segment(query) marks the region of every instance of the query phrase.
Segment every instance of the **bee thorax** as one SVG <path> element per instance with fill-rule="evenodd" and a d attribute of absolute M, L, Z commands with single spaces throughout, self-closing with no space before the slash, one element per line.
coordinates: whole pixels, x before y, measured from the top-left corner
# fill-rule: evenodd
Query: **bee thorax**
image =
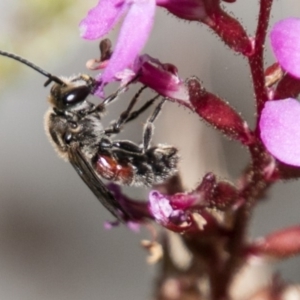
<path fill-rule="evenodd" d="M 94 156 L 98 149 L 98 146 L 103 135 L 103 128 L 98 115 L 90 115 L 80 118 L 77 113 L 71 114 L 63 114 L 61 115 L 57 113 L 51 108 L 45 115 L 45 129 L 51 142 L 56 150 L 63 158 L 67 158 L 68 148 L 73 146 L 75 144 L 80 147 L 84 155 L 90 158 Z"/>

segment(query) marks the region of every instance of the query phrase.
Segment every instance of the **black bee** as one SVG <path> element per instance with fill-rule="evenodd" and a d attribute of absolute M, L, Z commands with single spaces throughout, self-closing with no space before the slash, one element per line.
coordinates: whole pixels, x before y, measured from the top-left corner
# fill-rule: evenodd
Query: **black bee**
<path fill-rule="evenodd" d="M 113 135 L 118 134 L 128 122 L 133 120 L 149 107 L 151 106 L 158 96 L 146 102 L 140 109 L 133 111 L 134 106 L 144 87 L 134 97 L 125 111 L 107 128 L 103 128 L 101 117 L 108 104 L 117 98 L 117 97 L 125 88 L 121 88 L 105 99 L 98 106 L 87 101 L 88 96 L 94 92 L 98 84 L 92 77 L 83 74 L 67 78 L 54 76 L 21 57 L 0 50 L 0 55 L 14 59 L 27 65 L 48 78 L 44 86 L 54 82 L 51 88 L 49 98 L 50 107 L 45 116 L 45 128 L 51 142 L 60 156 L 70 162 L 78 174 L 105 207 L 120 221 L 130 219 L 130 212 L 126 211 L 114 197 L 103 182 L 102 178 L 124 185 L 140 185 L 149 186 L 163 182 L 177 171 L 178 152 L 175 147 L 160 144 L 152 147 L 150 145 L 153 132 L 153 123 L 161 110 L 165 99 L 158 104 L 144 126 L 142 145 L 138 145 L 130 141 L 112 139 Z"/>

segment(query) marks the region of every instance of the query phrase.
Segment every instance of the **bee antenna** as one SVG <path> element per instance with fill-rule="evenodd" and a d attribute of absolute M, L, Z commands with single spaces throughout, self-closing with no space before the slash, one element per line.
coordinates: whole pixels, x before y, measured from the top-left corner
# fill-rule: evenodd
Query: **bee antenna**
<path fill-rule="evenodd" d="M 65 84 L 61 79 L 56 76 L 54 76 L 41 68 L 37 66 L 31 62 L 15 54 L 0 50 L 0 55 L 8 57 L 20 62 L 33 69 L 43 75 L 47 77 L 48 77 L 48 79 L 45 83 L 44 86 L 46 86 L 50 84 L 53 81 L 61 85 L 63 85 Z"/>

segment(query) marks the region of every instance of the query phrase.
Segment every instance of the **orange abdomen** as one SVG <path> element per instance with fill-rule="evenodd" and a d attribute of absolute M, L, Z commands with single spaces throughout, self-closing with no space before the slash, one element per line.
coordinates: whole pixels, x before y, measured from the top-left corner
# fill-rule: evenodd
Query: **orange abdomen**
<path fill-rule="evenodd" d="M 121 164 L 112 157 L 107 155 L 99 155 L 97 160 L 96 163 L 96 170 L 99 175 L 105 179 L 122 183 L 122 184 L 129 185 L 133 182 L 134 174 L 134 170 L 133 172 L 132 166 L 127 163 L 125 163 Z"/>

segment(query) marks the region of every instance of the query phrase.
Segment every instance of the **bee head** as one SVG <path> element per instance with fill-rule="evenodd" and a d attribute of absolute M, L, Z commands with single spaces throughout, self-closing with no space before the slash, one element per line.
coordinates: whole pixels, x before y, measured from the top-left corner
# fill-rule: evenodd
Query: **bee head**
<path fill-rule="evenodd" d="M 62 112 L 75 107 L 78 106 L 85 101 L 89 94 L 93 92 L 97 86 L 97 82 L 90 76 L 81 74 L 70 78 L 61 78 L 57 77 L 37 66 L 31 62 L 15 54 L 0 50 L 0 55 L 13 59 L 33 69 L 44 76 L 48 78 L 44 85 L 45 86 L 49 85 L 52 82 L 54 82 L 50 92 L 49 101 L 53 107 Z"/>
<path fill-rule="evenodd" d="M 52 106 L 61 111 L 64 111 L 73 108 L 82 104 L 95 88 L 96 84 L 95 80 L 91 77 L 87 75 L 80 74 L 80 75 L 74 77 L 68 78 L 61 78 L 62 83 L 54 83 L 50 91 L 49 101 L 52 105 Z"/>

